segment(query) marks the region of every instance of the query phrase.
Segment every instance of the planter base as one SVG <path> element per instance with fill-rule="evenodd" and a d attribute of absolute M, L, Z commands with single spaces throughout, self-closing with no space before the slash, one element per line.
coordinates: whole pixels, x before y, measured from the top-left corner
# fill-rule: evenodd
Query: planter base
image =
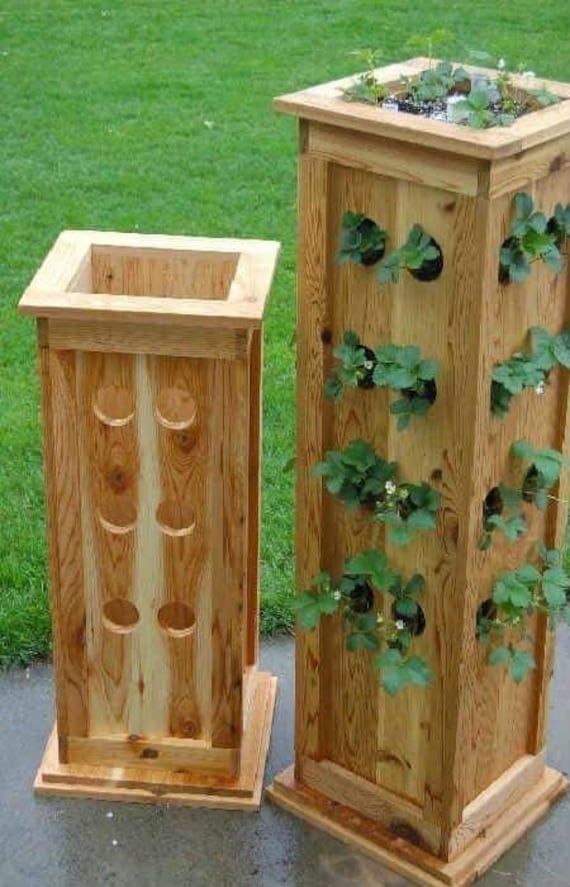
<path fill-rule="evenodd" d="M 442 883 L 457 887 L 471 883 L 479 877 L 511 846 L 547 812 L 550 807 L 569 787 L 565 776 L 547 767 L 542 778 L 512 807 L 507 807 L 494 823 L 486 830 L 483 837 L 478 838 L 450 862 L 443 861 L 393 834 L 376 822 L 361 815 L 353 809 L 333 801 L 295 780 L 293 765 L 277 777 L 267 791 L 268 797 L 275 803 L 379 862 L 398 874 L 419 885 L 437 885 Z"/>
<path fill-rule="evenodd" d="M 243 736 L 241 757 L 242 763 L 240 775 L 234 780 L 174 771 L 86 765 L 82 764 L 63 764 L 59 762 L 57 726 L 52 732 L 34 783 L 35 792 L 40 795 L 66 796 L 154 804 L 160 803 L 253 811 L 259 809 L 265 765 L 268 751 L 276 696 L 277 678 L 267 673 L 257 673 L 253 699 Z"/>

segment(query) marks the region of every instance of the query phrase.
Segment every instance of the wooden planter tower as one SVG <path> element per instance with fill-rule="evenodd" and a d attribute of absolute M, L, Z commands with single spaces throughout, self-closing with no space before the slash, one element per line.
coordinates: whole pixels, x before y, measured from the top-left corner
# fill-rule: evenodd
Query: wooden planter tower
<path fill-rule="evenodd" d="M 62 232 L 19 304 L 21 312 L 37 316 L 41 368 L 54 639 L 57 721 L 37 776 L 36 790 L 40 793 L 250 809 L 258 807 L 274 706 L 276 678 L 257 671 L 260 414 L 262 317 L 278 254 L 278 243 L 76 231 Z"/>
<path fill-rule="evenodd" d="M 342 616 L 323 618 L 317 630 L 297 632 L 295 765 L 278 777 L 270 791 L 273 800 L 421 884 L 471 882 L 540 817 L 565 787 L 564 777 L 545 766 L 543 756 L 553 638 L 543 621 L 533 623 L 536 670 L 518 686 L 503 668 L 489 666 L 475 632 L 477 611 L 499 573 L 523 563 L 531 542 L 542 536 L 550 547 L 564 538 L 567 504 L 532 513 L 529 534 L 516 544 L 497 540 L 488 551 L 478 551 L 484 496 L 507 475 L 511 442 L 520 438 L 569 452 L 568 372 L 557 367 L 542 398 L 531 390 L 516 398 L 503 421 L 490 414 L 490 388 L 492 367 L 524 347 L 527 331 L 536 324 L 557 333 L 570 325 L 570 278 L 567 265 L 558 276 L 537 262 L 527 282 L 503 286 L 498 283 L 499 254 L 511 222 L 514 193 L 525 190 L 549 215 L 557 202 L 570 199 L 570 86 L 554 83 L 546 85 L 567 100 L 524 117 L 509 127 L 481 131 L 343 100 L 339 92 L 352 78 L 277 99 L 277 109 L 300 117 L 299 204 L 300 220 L 298 310 L 297 586 L 304 590 L 322 569 L 339 576 L 346 557 L 370 547 L 384 550 L 396 571 L 408 576 L 419 569 L 428 579 L 422 601 L 427 627 L 414 648 L 430 662 L 435 676 L 428 688 L 409 688 L 392 698 L 381 691 L 369 652 L 346 652 Z M 385 459 L 398 461 L 403 479 L 428 482 L 443 494 L 437 532 L 422 533 L 405 549 L 387 542 L 384 528 L 343 506 L 310 471 L 327 451 L 341 448 L 362 437 Z M 323 385 L 333 362 L 332 352 L 346 330 L 354 330 L 365 344 L 415 344 L 440 363 L 437 400 L 429 413 L 398 433 L 386 389 L 347 389 L 338 403 L 323 398 Z M 428 284 L 403 273 L 398 284 L 378 284 L 374 268 L 336 263 L 341 218 L 346 209 L 366 214 L 389 232 L 389 248 L 403 243 L 412 225 L 419 222 L 442 248 L 444 265 L 440 278 Z M 427 67 L 428 59 L 416 59 L 378 71 L 378 80 L 398 86 L 400 74 L 412 76 Z M 568 500 L 567 486 L 558 495 Z"/>

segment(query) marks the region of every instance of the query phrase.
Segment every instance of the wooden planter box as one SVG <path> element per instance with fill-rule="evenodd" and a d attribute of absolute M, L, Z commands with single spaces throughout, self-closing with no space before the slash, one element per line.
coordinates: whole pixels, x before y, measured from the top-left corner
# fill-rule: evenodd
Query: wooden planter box
<path fill-rule="evenodd" d="M 481 131 L 343 100 L 338 92 L 351 78 L 276 99 L 277 109 L 300 117 L 299 202 L 297 501 L 297 587 L 304 590 L 321 570 L 340 575 L 345 558 L 363 549 L 384 549 L 392 566 L 407 577 L 419 569 L 428 580 L 422 601 L 427 627 L 414 646 L 431 664 L 435 676 L 428 688 L 411 687 L 392 698 L 382 691 L 368 652 L 346 652 L 342 617 L 323 617 L 315 631 L 297 631 L 295 766 L 277 778 L 269 794 L 278 803 L 421 884 L 468 884 L 528 829 L 566 787 L 564 777 L 545 766 L 543 756 L 549 681 L 552 669 L 552 636 L 542 619 L 533 624 L 536 670 L 519 686 L 500 668 L 489 666 L 475 634 L 476 614 L 500 571 L 523 564 L 530 541 L 543 536 L 550 547 L 563 541 L 567 504 L 533 512 L 529 534 L 516 544 L 498 541 L 487 551 L 479 551 L 484 496 L 506 475 L 510 444 L 519 437 L 569 453 L 568 372 L 557 367 L 542 398 L 530 391 L 517 398 L 503 421 L 491 415 L 489 398 L 492 367 L 523 347 L 528 328 L 538 325 L 558 333 L 570 324 L 569 268 L 557 275 L 535 264 L 527 282 L 505 286 L 498 284 L 499 253 L 511 222 L 514 192 L 527 191 L 546 212 L 570 197 L 570 100 L 530 114 L 508 127 Z M 409 547 L 397 548 L 387 540 L 384 528 L 357 512 L 349 512 L 311 471 L 327 451 L 340 449 L 361 437 L 385 459 L 398 461 L 403 479 L 428 482 L 443 494 L 436 532 L 419 534 Z M 323 397 L 323 385 L 334 362 L 332 353 L 346 330 L 354 330 L 369 347 L 388 342 L 419 345 L 423 355 L 439 360 L 438 397 L 429 413 L 398 433 L 387 389 L 347 389 L 336 404 Z M 364 213 L 390 232 L 390 246 L 402 244 L 412 225 L 419 222 L 442 247 L 444 266 L 440 278 L 427 284 L 404 272 L 397 284 L 379 284 L 374 268 L 336 262 L 341 218 L 346 209 Z M 377 72 L 379 80 L 390 84 L 427 68 L 427 59 L 415 59 Z M 569 100 L 570 86 L 550 82 L 547 87 Z M 568 500 L 568 485 L 563 483 L 559 497 Z"/>
<path fill-rule="evenodd" d="M 249 809 L 258 807 L 274 706 L 276 679 L 257 670 L 260 417 L 262 319 L 278 253 L 277 243 L 78 231 L 63 231 L 21 300 L 20 311 L 37 317 L 41 368 L 54 639 L 57 722 L 37 776 L 37 792 Z"/>

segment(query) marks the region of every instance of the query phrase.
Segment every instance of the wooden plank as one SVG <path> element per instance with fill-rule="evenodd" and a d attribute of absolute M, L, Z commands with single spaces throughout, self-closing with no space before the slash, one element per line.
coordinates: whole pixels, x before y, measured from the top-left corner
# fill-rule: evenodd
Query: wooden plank
<path fill-rule="evenodd" d="M 135 426 L 132 417 L 124 421 L 135 407 L 123 404 L 121 392 L 133 392 L 133 367 L 131 358 L 117 355 L 87 354 L 78 352 L 76 358 L 76 388 L 79 417 L 76 431 L 80 453 L 81 523 L 83 535 L 83 567 L 86 613 L 86 653 L 88 661 L 89 732 L 137 732 L 140 724 L 131 714 L 131 702 L 139 677 L 133 662 L 135 637 L 119 624 L 105 624 L 105 609 L 114 601 L 133 602 L 134 539 L 132 531 L 118 532 L 110 530 L 110 525 L 119 528 L 123 519 L 131 520 L 137 509 L 138 450 Z M 129 604 L 119 603 L 118 618 Z"/>
<path fill-rule="evenodd" d="M 554 172 L 561 170 L 567 170 L 570 165 L 570 135 L 565 135 L 560 138 L 522 152 L 516 155 L 497 161 L 490 165 L 490 173 L 489 196 L 495 198 L 529 188 L 537 180 L 544 178 Z"/>
<path fill-rule="evenodd" d="M 485 130 L 474 130 L 469 127 L 388 110 L 363 103 L 345 101 L 341 94 L 356 78 L 351 76 L 279 97 L 273 102 L 277 110 L 297 116 L 305 120 L 332 125 L 453 153 L 484 159 L 494 159 L 514 155 L 528 148 L 568 133 L 570 129 L 570 90 L 568 85 L 552 81 L 544 81 L 545 87 L 564 97 L 564 101 L 524 116 L 508 127 L 495 127 Z M 400 89 L 400 76 L 413 76 L 438 60 L 415 58 L 376 70 L 376 80 L 395 90 Z M 519 88 L 538 88 L 543 82 L 532 78 L 526 79 L 515 75 L 512 82 Z M 489 73 L 488 69 L 464 65 L 467 70 Z"/>
<path fill-rule="evenodd" d="M 247 506 L 249 399 L 249 367 L 245 361 L 214 362 L 212 366 L 209 478 L 208 483 L 211 499 L 212 538 L 214 546 L 212 572 L 212 668 L 211 703 L 212 713 L 211 738 L 214 747 L 239 747 L 242 727 L 242 686 L 245 654 L 244 611 L 246 595 L 247 545 Z"/>
<path fill-rule="evenodd" d="M 309 128 L 308 150 L 310 154 L 340 165 L 418 184 L 428 185 L 450 191 L 473 196 L 479 192 L 479 163 L 469 158 L 464 158 L 455 154 L 426 149 L 423 145 L 408 144 L 322 124 L 314 123 Z"/>
<path fill-rule="evenodd" d="M 268 748 L 276 694 L 277 679 L 266 673 L 257 673 L 259 688 L 256 694 L 256 704 L 252 718 L 244 737 L 243 759 L 249 763 L 249 768 L 242 767 L 238 778 L 229 778 L 221 774 L 215 775 L 181 768 L 171 771 L 166 771 L 129 767 L 107 767 L 84 764 L 61 764 L 57 752 L 57 729 L 53 731 L 49 741 L 34 784 L 35 792 L 41 795 L 67 796 L 155 804 L 159 803 L 229 809 L 258 810 L 260 805 L 263 776 Z M 252 749 L 257 749 L 257 755 L 252 754 Z"/>
<path fill-rule="evenodd" d="M 225 359 L 246 358 L 248 350 L 249 334 L 244 330 L 163 326 L 156 328 L 135 323 L 114 324 L 107 322 L 64 320 L 54 318 L 47 321 L 47 342 L 51 348 L 62 350 L 100 351 L 105 353 L 138 354 L 161 354 L 180 357 L 215 359 Z"/>
<path fill-rule="evenodd" d="M 210 594 L 212 534 L 214 530 L 207 507 L 208 453 L 209 370 L 207 361 L 162 357 L 156 359 L 154 368 L 155 416 L 164 399 L 171 411 L 160 417 L 158 439 L 160 499 L 172 511 L 170 529 L 161 533 L 163 579 L 157 600 L 155 621 L 158 617 L 160 607 L 171 602 L 177 607 L 171 613 L 177 618 L 171 624 L 174 630 L 167 637 L 167 649 L 170 674 L 168 735 L 195 738 L 203 735 L 203 717 L 196 687 L 197 664 L 196 657 L 196 632 L 209 632 L 209 623 L 197 625 L 198 598 Z M 186 525 L 190 532 L 182 532 Z M 194 628 L 183 633 L 192 624 Z M 176 633 L 177 624 L 182 632 Z"/>
<path fill-rule="evenodd" d="M 263 338 L 262 331 L 253 331 L 251 338 L 251 345 L 249 363 L 249 439 L 248 490 L 248 538 L 247 571 L 246 632 L 246 664 L 255 665 L 259 658 L 260 567 L 261 452 L 262 448 L 262 381 L 263 359 Z"/>
<path fill-rule="evenodd" d="M 505 809 L 519 803 L 521 799 L 543 776 L 545 767 L 543 755 L 525 755 L 517 761 L 501 776 L 464 809 L 461 823 L 453 832 L 449 846 L 448 856 L 451 860 L 470 843 L 486 832 L 493 821 L 501 816 Z"/>
<path fill-rule="evenodd" d="M 79 455 L 75 430 L 79 421 L 75 392 L 75 354 L 68 352 L 59 352 L 40 347 L 45 479 L 47 490 L 50 586 L 54 628 L 54 651 L 57 719 L 59 731 L 59 751 L 62 762 L 67 758 L 67 740 L 70 735 L 86 736 L 88 728 L 87 668 L 85 648 L 85 604 L 82 565 L 82 533 L 80 511 Z"/>
<path fill-rule="evenodd" d="M 321 415 L 325 374 L 323 349 L 321 339 L 328 329 L 326 296 L 327 292 L 327 241 L 328 163 L 302 152 L 307 130 L 302 122 L 300 129 L 301 154 L 299 161 L 299 211 L 300 215 L 297 308 L 297 420 L 296 443 L 296 521 L 295 529 L 296 587 L 300 590 L 307 588 L 311 580 L 321 569 L 322 528 L 321 523 L 323 487 L 311 477 L 311 468 L 323 455 L 323 431 Z M 296 639 L 295 726 L 295 750 L 297 762 L 305 755 L 319 758 L 321 751 L 320 718 L 321 713 L 320 628 L 309 632 L 298 632 Z"/>
<path fill-rule="evenodd" d="M 98 767 L 110 767 L 175 771 L 180 769 L 200 773 L 225 775 L 229 777 L 236 773 L 239 767 L 239 752 L 235 749 L 212 749 L 209 744 L 175 739 L 149 739 L 142 737 L 124 735 L 120 736 L 105 736 L 70 738 L 68 742 L 70 764 L 87 764 Z"/>
<path fill-rule="evenodd" d="M 542 817 L 567 789 L 568 783 L 562 774 L 547 768 L 541 780 L 533 786 L 520 803 L 508 808 L 494 824 L 456 860 L 446 863 L 401 838 L 396 838 L 380 824 L 360 815 L 352 809 L 331 801 L 324 795 L 294 780 L 292 767 L 279 775 L 267 792 L 268 797 L 275 803 L 342 841 L 418 885 L 448 884 L 454 887 L 463 887 L 477 879 L 510 847 Z"/>
<path fill-rule="evenodd" d="M 270 241 L 244 241 L 170 237 L 149 235 L 64 231 L 19 302 L 20 313 L 68 320 L 163 324 L 238 330 L 259 327 L 274 273 L 280 244 Z M 87 252 L 91 257 L 92 280 L 82 272 Z M 238 266 L 241 270 L 239 284 L 232 289 L 233 274 Z M 91 281 L 95 292 L 85 291 Z M 57 271 L 62 264 L 63 274 Z"/>
<path fill-rule="evenodd" d="M 308 757 L 302 760 L 301 772 L 303 784 L 338 803 L 356 810 L 361 814 L 390 828 L 394 835 L 403 835 L 410 841 L 414 835 L 414 843 L 437 855 L 440 847 L 440 828 L 424 820 L 421 808 L 412 804 L 377 785 L 328 760 L 314 761 Z"/>

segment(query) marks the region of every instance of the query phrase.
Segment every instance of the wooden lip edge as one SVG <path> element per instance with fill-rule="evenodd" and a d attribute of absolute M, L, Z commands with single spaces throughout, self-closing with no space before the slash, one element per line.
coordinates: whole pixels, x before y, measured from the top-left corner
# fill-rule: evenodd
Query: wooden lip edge
<path fill-rule="evenodd" d="M 131 803 L 161 804 L 165 803 L 180 806 L 234 809 L 249 812 L 258 811 L 261 803 L 264 777 L 271 737 L 276 700 L 278 678 L 268 672 L 256 672 L 264 694 L 264 715 L 258 727 L 259 737 L 257 759 L 254 778 L 247 794 L 224 794 L 223 787 L 216 787 L 215 791 L 209 792 L 206 788 L 203 792 L 163 791 L 158 792 L 143 786 L 136 788 L 124 788 L 113 776 L 117 768 L 101 768 L 109 771 L 109 785 L 100 785 L 78 782 L 74 784 L 66 782 L 44 781 L 43 775 L 53 734 L 58 730 L 56 724 L 50 733 L 33 784 L 34 793 L 39 796 L 89 798 L 94 800 L 121 801 Z M 74 765 L 65 765 L 70 769 Z"/>
<path fill-rule="evenodd" d="M 544 126 L 545 117 L 534 121 L 536 125 L 529 131 L 520 132 L 520 123 L 528 120 L 530 115 L 525 115 L 509 127 L 477 131 L 477 140 L 469 138 L 470 130 L 460 125 L 441 121 L 421 120 L 421 128 L 410 128 L 405 113 L 399 121 L 393 112 L 375 109 L 376 120 L 358 113 L 358 103 L 345 102 L 338 96 L 317 92 L 324 87 L 337 90 L 349 84 L 358 76 L 358 73 L 275 97 L 271 105 L 277 111 L 299 117 L 335 125 L 341 128 L 355 129 L 400 141 L 410 142 L 417 145 L 423 131 L 429 139 L 428 147 L 485 160 L 494 160 L 511 156 L 565 134 L 554 130 L 559 120 L 552 120 Z M 563 103 L 568 102 L 563 118 L 565 130 L 570 132 L 570 84 L 538 78 L 525 79 L 520 75 L 512 75 L 513 84 L 519 88 L 535 88 L 543 84 L 559 91 Z M 392 83 L 400 73 L 412 77 L 431 61 L 423 57 L 415 57 L 377 69 L 380 74 L 389 72 L 388 76 L 380 77 L 381 82 Z M 553 117 L 553 109 L 561 109 L 561 103 L 542 108 L 533 113 Z M 494 69 L 465 64 L 466 69 L 477 73 L 496 74 Z M 334 108 L 321 106 L 323 100 L 336 103 Z M 523 144 L 524 140 L 530 140 L 530 145 Z"/>
<path fill-rule="evenodd" d="M 338 823 L 298 790 L 294 774 L 294 765 L 274 777 L 273 783 L 266 788 L 265 794 L 272 802 L 314 826 L 339 839 L 395 872 L 411 878 L 418 885 L 435 885 L 443 883 L 456 887 L 463 887 L 478 878 L 533 827 L 570 788 L 570 781 L 563 773 L 547 767 L 541 780 L 531 788 L 527 794 L 531 801 L 525 810 L 523 806 L 528 797 L 524 796 L 502 812 L 506 815 L 516 808 L 520 813 L 513 823 L 508 823 L 504 830 L 500 829 L 501 813 L 487 831 L 492 833 L 481 838 L 478 849 L 471 844 L 450 862 L 445 862 L 421 850 L 422 854 L 432 858 L 434 865 L 428 870 L 391 849 L 388 839 L 385 846 L 361 835 L 358 824 L 367 818 L 348 807 L 342 808 L 356 817 L 354 828 Z M 418 850 L 413 845 L 408 845 L 410 856 Z M 397 842 L 407 844 L 401 837 Z M 329 799 L 320 795 L 325 803 Z M 310 790 L 311 794 L 318 795 L 316 791 Z"/>

